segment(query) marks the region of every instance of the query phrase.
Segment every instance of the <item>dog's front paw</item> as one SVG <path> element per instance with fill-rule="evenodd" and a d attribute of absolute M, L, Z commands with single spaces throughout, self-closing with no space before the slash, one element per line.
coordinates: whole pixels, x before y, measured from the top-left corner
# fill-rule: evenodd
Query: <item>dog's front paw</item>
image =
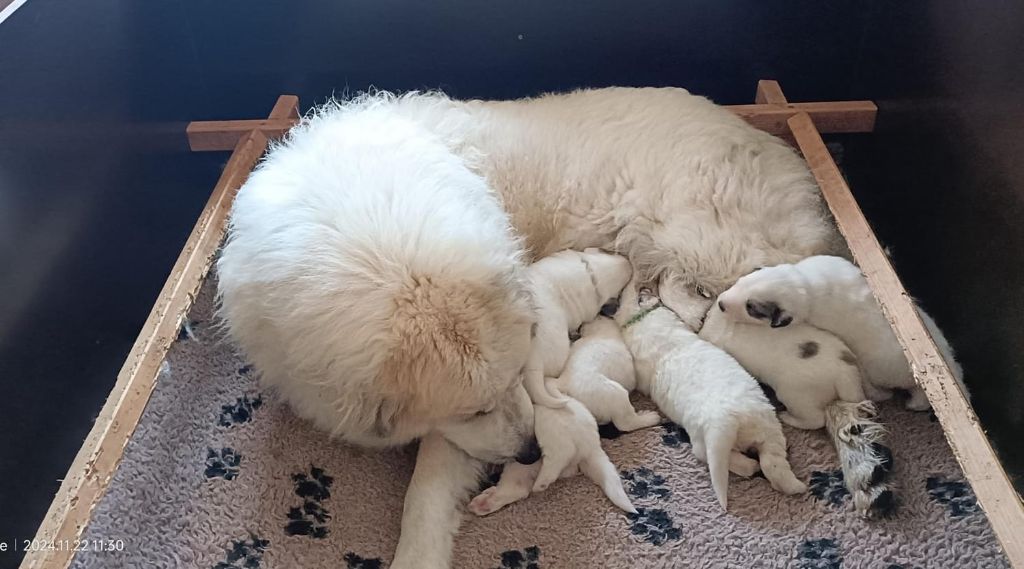
<path fill-rule="evenodd" d="M 470 512 L 478 516 L 485 516 L 497 510 L 491 498 L 496 494 L 496 487 L 492 487 L 485 490 L 470 501 L 467 508 Z"/>

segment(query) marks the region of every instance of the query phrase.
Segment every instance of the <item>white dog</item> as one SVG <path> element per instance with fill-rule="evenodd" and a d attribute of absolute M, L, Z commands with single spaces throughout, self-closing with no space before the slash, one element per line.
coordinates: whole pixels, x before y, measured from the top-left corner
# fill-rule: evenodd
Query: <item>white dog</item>
<path fill-rule="evenodd" d="M 571 477 L 581 472 L 600 487 L 613 504 L 628 513 L 637 513 L 626 494 L 617 470 L 601 447 L 596 421 L 584 405 L 569 397 L 567 403 L 563 408 L 554 409 L 536 405 L 535 410 L 537 438 L 543 454 L 543 459 L 532 465 L 510 464 L 506 466 L 497 485 L 485 490 L 470 502 L 469 510 L 478 516 L 487 515 L 511 503 L 525 498 L 532 492 L 543 492 L 557 479 Z"/>
<path fill-rule="evenodd" d="M 532 341 L 529 361 L 524 378 L 524 385 L 535 404 L 556 408 L 564 406 L 567 400 L 552 383 L 545 384 L 545 378 L 560 376 L 570 355 L 569 333 L 578 329 L 582 324 L 595 318 L 604 304 L 617 297 L 631 276 L 632 270 L 627 258 L 590 248 L 582 252 L 562 251 L 539 260 L 528 267 L 527 276 L 532 285 L 537 313 L 536 332 Z"/>
<path fill-rule="evenodd" d="M 368 96 L 319 108 L 274 147 L 238 193 L 218 271 L 223 316 L 228 329 L 268 385 L 275 387 L 298 413 L 334 435 L 364 446 L 400 445 L 421 437 L 417 465 L 406 500 L 401 537 L 391 568 L 447 568 L 459 517 L 458 504 L 476 484 L 480 460 L 507 462 L 529 445 L 533 408 L 519 382 L 529 354 L 533 313 L 520 257 L 539 258 L 559 250 L 599 247 L 626 254 L 637 270 L 687 292 L 671 307 L 681 314 L 705 314 L 711 298 L 757 266 L 787 262 L 835 250 L 839 242 L 805 162 L 791 148 L 707 100 L 680 89 L 620 89 L 615 88 L 507 102 L 457 102 L 440 95 Z"/>
<path fill-rule="evenodd" d="M 775 489 L 788 495 L 806 491 L 806 486 L 795 477 L 787 460 L 786 441 L 774 410 L 754 378 L 723 350 L 701 339 L 651 293 L 638 294 L 632 281 L 623 292 L 616 320 L 622 327 L 625 340 L 635 358 L 639 389 L 650 396 L 667 416 L 685 429 L 690 436 L 694 454 L 708 465 L 713 489 L 722 507 L 727 509 L 728 474 L 730 470 L 742 476 L 751 476 L 760 468 Z M 757 449 L 758 461 L 742 454 L 751 449 Z"/>
<path fill-rule="evenodd" d="M 716 305 L 709 311 L 699 336 L 726 351 L 757 379 L 773 388 L 777 397 L 787 408 L 778 417 L 785 423 L 797 428 L 813 430 L 825 427 L 825 407 L 836 399 L 857 404 L 865 399 L 860 370 L 856 358 L 846 345 L 833 334 L 806 324 L 795 324 L 775 330 L 764 326 L 734 321 L 728 317 L 720 306 Z"/>
<path fill-rule="evenodd" d="M 864 389 L 869 399 L 880 401 L 891 397 L 893 389 L 904 389 L 910 392 L 907 409 L 925 410 L 930 407 L 926 394 L 917 384 L 901 347 L 860 269 L 846 259 L 823 255 L 810 257 L 795 264 L 785 264 L 764 268 L 742 278 L 719 298 L 720 309 L 734 320 L 776 328 L 805 323 L 830 331 L 843 340 L 856 355 L 865 374 Z M 921 317 L 966 397 L 968 393 L 962 382 L 962 370 L 956 361 L 952 349 L 934 321 L 923 310 L 917 308 Z"/>
<path fill-rule="evenodd" d="M 599 424 L 613 423 L 618 430 L 627 432 L 657 425 L 662 417 L 655 411 L 636 412 L 628 396 L 636 387 L 636 377 L 632 356 L 625 344 L 618 324 L 610 318 L 600 317 L 582 326 L 580 339 L 573 344 L 564 372 L 556 379 L 550 380 L 560 391 L 569 395 L 583 404 Z"/>

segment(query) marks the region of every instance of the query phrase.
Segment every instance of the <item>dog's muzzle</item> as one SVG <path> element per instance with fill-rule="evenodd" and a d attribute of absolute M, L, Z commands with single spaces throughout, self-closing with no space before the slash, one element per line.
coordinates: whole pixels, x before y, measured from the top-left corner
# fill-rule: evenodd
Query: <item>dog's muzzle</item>
<path fill-rule="evenodd" d="M 532 437 L 518 453 L 515 458 L 516 462 L 525 465 L 532 464 L 540 460 L 542 454 L 538 443 L 535 437 Z"/>

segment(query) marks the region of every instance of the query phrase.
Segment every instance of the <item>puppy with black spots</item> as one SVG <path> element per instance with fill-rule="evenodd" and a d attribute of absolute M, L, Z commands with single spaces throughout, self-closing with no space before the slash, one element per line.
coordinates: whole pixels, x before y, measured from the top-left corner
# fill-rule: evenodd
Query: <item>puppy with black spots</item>
<path fill-rule="evenodd" d="M 751 374 L 774 389 L 777 397 L 787 408 L 778 416 L 784 423 L 797 428 L 811 430 L 824 428 L 826 419 L 826 406 L 836 400 L 858 403 L 865 399 L 860 370 L 857 360 L 846 344 L 833 334 L 806 324 L 795 324 L 775 329 L 760 325 L 735 321 L 726 315 L 724 303 L 716 302 L 709 311 L 699 335 L 703 339 L 723 349 L 733 357 Z"/>

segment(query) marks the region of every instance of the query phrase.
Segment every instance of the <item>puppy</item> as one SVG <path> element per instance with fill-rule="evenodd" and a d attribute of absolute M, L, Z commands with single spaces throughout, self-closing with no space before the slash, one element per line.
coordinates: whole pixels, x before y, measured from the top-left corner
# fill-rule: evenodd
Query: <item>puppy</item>
<path fill-rule="evenodd" d="M 776 330 L 761 326 L 735 322 L 717 304 L 709 311 L 699 336 L 726 351 L 759 380 L 773 388 L 779 400 L 787 407 L 779 416 L 780 420 L 794 427 L 811 430 L 825 427 L 825 407 L 836 399 L 857 404 L 865 399 L 860 371 L 856 358 L 846 345 L 833 334 L 805 324 L 795 324 Z"/>
<path fill-rule="evenodd" d="M 541 259 L 528 267 L 527 276 L 532 286 L 537 316 L 537 324 L 524 377 L 524 386 L 535 404 L 555 408 L 563 407 L 568 401 L 554 385 L 545 386 L 545 378 L 560 376 L 570 354 L 569 333 L 579 328 L 582 324 L 595 318 L 606 303 L 617 297 L 630 278 L 632 270 L 627 258 L 591 248 L 582 252 L 566 250 Z"/>
<path fill-rule="evenodd" d="M 786 441 L 774 410 L 755 380 L 726 352 L 697 336 L 647 289 L 640 295 L 632 281 L 624 290 L 615 319 L 622 326 L 624 339 L 633 354 L 636 366 L 638 389 L 652 398 L 664 414 L 684 428 L 690 435 L 694 454 L 708 465 L 713 489 L 722 507 L 727 509 L 728 471 L 750 477 L 760 468 L 775 489 L 786 494 L 805 492 L 807 486 L 796 478 L 787 460 Z M 752 448 L 757 450 L 759 459 L 753 460 L 742 453 Z"/>
<path fill-rule="evenodd" d="M 510 464 L 505 468 L 497 485 L 487 489 L 473 499 L 469 505 L 469 510 L 479 516 L 487 515 L 509 504 L 527 497 L 532 492 L 543 492 L 557 479 L 574 476 L 581 471 L 601 488 L 614 505 L 629 513 L 637 513 L 626 494 L 616 468 L 601 447 L 595 419 L 583 404 L 573 398 L 568 398 L 564 408 L 551 409 L 540 405 L 535 406 L 535 430 L 543 458 L 532 465 Z"/>
<path fill-rule="evenodd" d="M 736 321 L 780 328 L 805 323 L 832 332 L 845 342 L 857 357 L 865 376 L 864 389 L 869 399 L 879 401 L 891 398 L 893 389 L 905 389 L 911 393 L 905 407 L 912 410 L 927 410 L 930 406 L 924 391 L 917 385 L 902 349 L 860 269 L 845 258 L 821 255 L 809 257 L 795 264 L 785 264 L 761 269 L 741 278 L 718 298 L 720 310 Z M 962 382 L 962 369 L 956 361 L 952 349 L 935 323 L 924 311 L 918 308 L 919 313 L 966 397 L 968 393 Z"/>
<path fill-rule="evenodd" d="M 632 356 L 625 344 L 618 324 L 610 318 L 600 317 L 582 326 L 580 339 L 573 344 L 563 374 L 556 379 L 549 380 L 559 391 L 569 395 L 583 404 L 599 424 L 613 423 L 618 430 L 625 432 L 653 426 L 660 422 L 660 416 L 656 411 L 636 412 L 629 399 L 629 393 L 636 388 L 636 379 Z"/>

